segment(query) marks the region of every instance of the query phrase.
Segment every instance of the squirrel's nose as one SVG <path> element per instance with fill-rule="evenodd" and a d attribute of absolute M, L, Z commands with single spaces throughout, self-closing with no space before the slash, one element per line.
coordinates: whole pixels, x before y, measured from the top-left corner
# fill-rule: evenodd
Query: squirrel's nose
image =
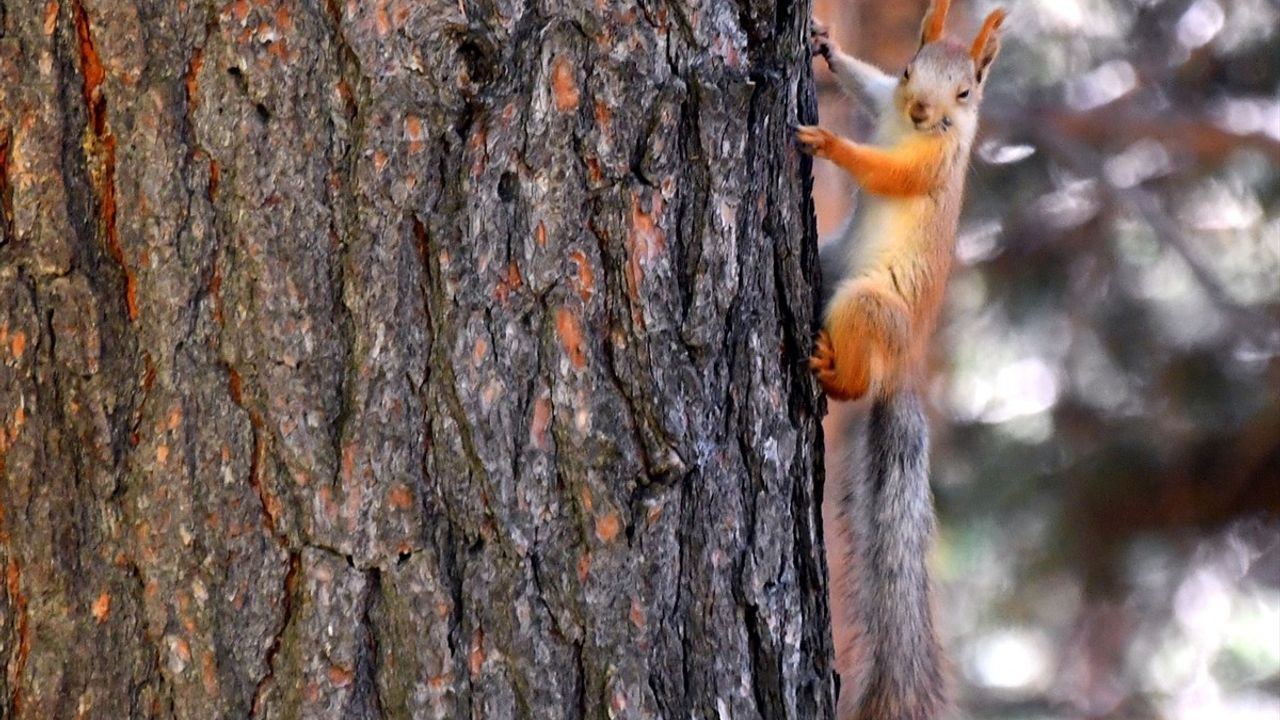
<path fill-rule="evenodd" d="M 929 109 L 927 105 L 920 101 L 914 101 L 909 108 L 909 115 L 912 121 L 916 123 L 921 123 L 928 119 L 929 115 Z"/>

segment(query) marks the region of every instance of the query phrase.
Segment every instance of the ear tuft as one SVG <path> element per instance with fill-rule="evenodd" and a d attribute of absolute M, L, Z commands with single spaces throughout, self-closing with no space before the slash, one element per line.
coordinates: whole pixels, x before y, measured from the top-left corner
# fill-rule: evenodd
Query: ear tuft
<path fill-rule="evenodd" d="M 988 67 L 994 59 L 999 50 L 1000 44 L 999 37 L 997 33 L 1008 14 L 1002 9 L 996 9 L 987 16 L 970 49 L 970 54 L 975 64 L 977 82 L 981 82 Z"/>
<path fill-rule="evenodd" d="M 947 14 L 949 10 L 950 0 L 934 0 L 926 13 L 922 24 L 920 46 L 939 40 L 942 36 L 944 29 Z"/>

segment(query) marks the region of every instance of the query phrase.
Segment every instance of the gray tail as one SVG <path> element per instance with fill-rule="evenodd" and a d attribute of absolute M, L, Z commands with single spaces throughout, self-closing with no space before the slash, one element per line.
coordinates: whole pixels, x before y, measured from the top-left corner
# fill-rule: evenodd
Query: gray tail
<path fill-rule="evenodd" d="M 854 691 L 859 693 L 852 704 L 855 720 L 935 720 L 947 703 L 941 651 L 933 628 L 926 562 L 934 527 L 934 512 L 928 477 L 928 427 L 918 396 L 906 391 L 874 402 L 867 425 L 861 461 L 863 472 L 851 471 L 844 508 L 852 542 L 854 587 L 850 605 L 862 634 L 864 669 Z"/>

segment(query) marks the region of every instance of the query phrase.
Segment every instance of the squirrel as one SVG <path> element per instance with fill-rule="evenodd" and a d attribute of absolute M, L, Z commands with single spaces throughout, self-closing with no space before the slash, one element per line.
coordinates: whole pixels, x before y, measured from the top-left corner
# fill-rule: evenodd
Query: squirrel
<path fill-rule="evenodd" d="M 951 264 L 967 170 L 986 78 L 1000 45 L 998 32 L 1007 14 L 999 8 L 988 15 L 975 39 L 967 46 L 942 38 L 950 0 L 933 0 L 922 22 L 919 48 L 898 79 L 842 51 L 816 21 L 810 38 L 814 54 L 822 56 L 844 90 L 870 104 L 878 119 L 873 143 L 857 143 L 817 126 L 799 126 L 795 132 L 802 151 L 832 161 L 851 174 L 864 192 L 841 237 L 822 250 L 824 322 L 809 363 L 827 396 L 837 400 L 873 399 L 863 446 L 864 478 L 849 478 L 843 509 L 857 563 L 852 603 L 866 652 L 864 667 L 841 702 L 842 716 L 860 720 L 933 720 L 947 707 L 942 654 L 932 623 L 925 559 L 935 523 L 928 479 L 928 425 L 917 393 L 927 342 L 937 320 Z"/>

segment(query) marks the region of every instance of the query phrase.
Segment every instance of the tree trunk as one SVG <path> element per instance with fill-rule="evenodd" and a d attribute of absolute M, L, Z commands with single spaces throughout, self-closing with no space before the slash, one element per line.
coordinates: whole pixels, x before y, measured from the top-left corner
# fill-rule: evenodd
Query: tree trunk
<path fill-rule="evenodd" d="M 804 366 L 813 319 L 815 250 L 807 167 L 790 144 L 788 123 L 812 115 L 805 4 L 724 3 L 370 1 L 4 0 L 0 4 L 0 527 L 0 717 L 822 718 L 831 715 L 833 684 L 821 532 L 818 397 Z"/>

